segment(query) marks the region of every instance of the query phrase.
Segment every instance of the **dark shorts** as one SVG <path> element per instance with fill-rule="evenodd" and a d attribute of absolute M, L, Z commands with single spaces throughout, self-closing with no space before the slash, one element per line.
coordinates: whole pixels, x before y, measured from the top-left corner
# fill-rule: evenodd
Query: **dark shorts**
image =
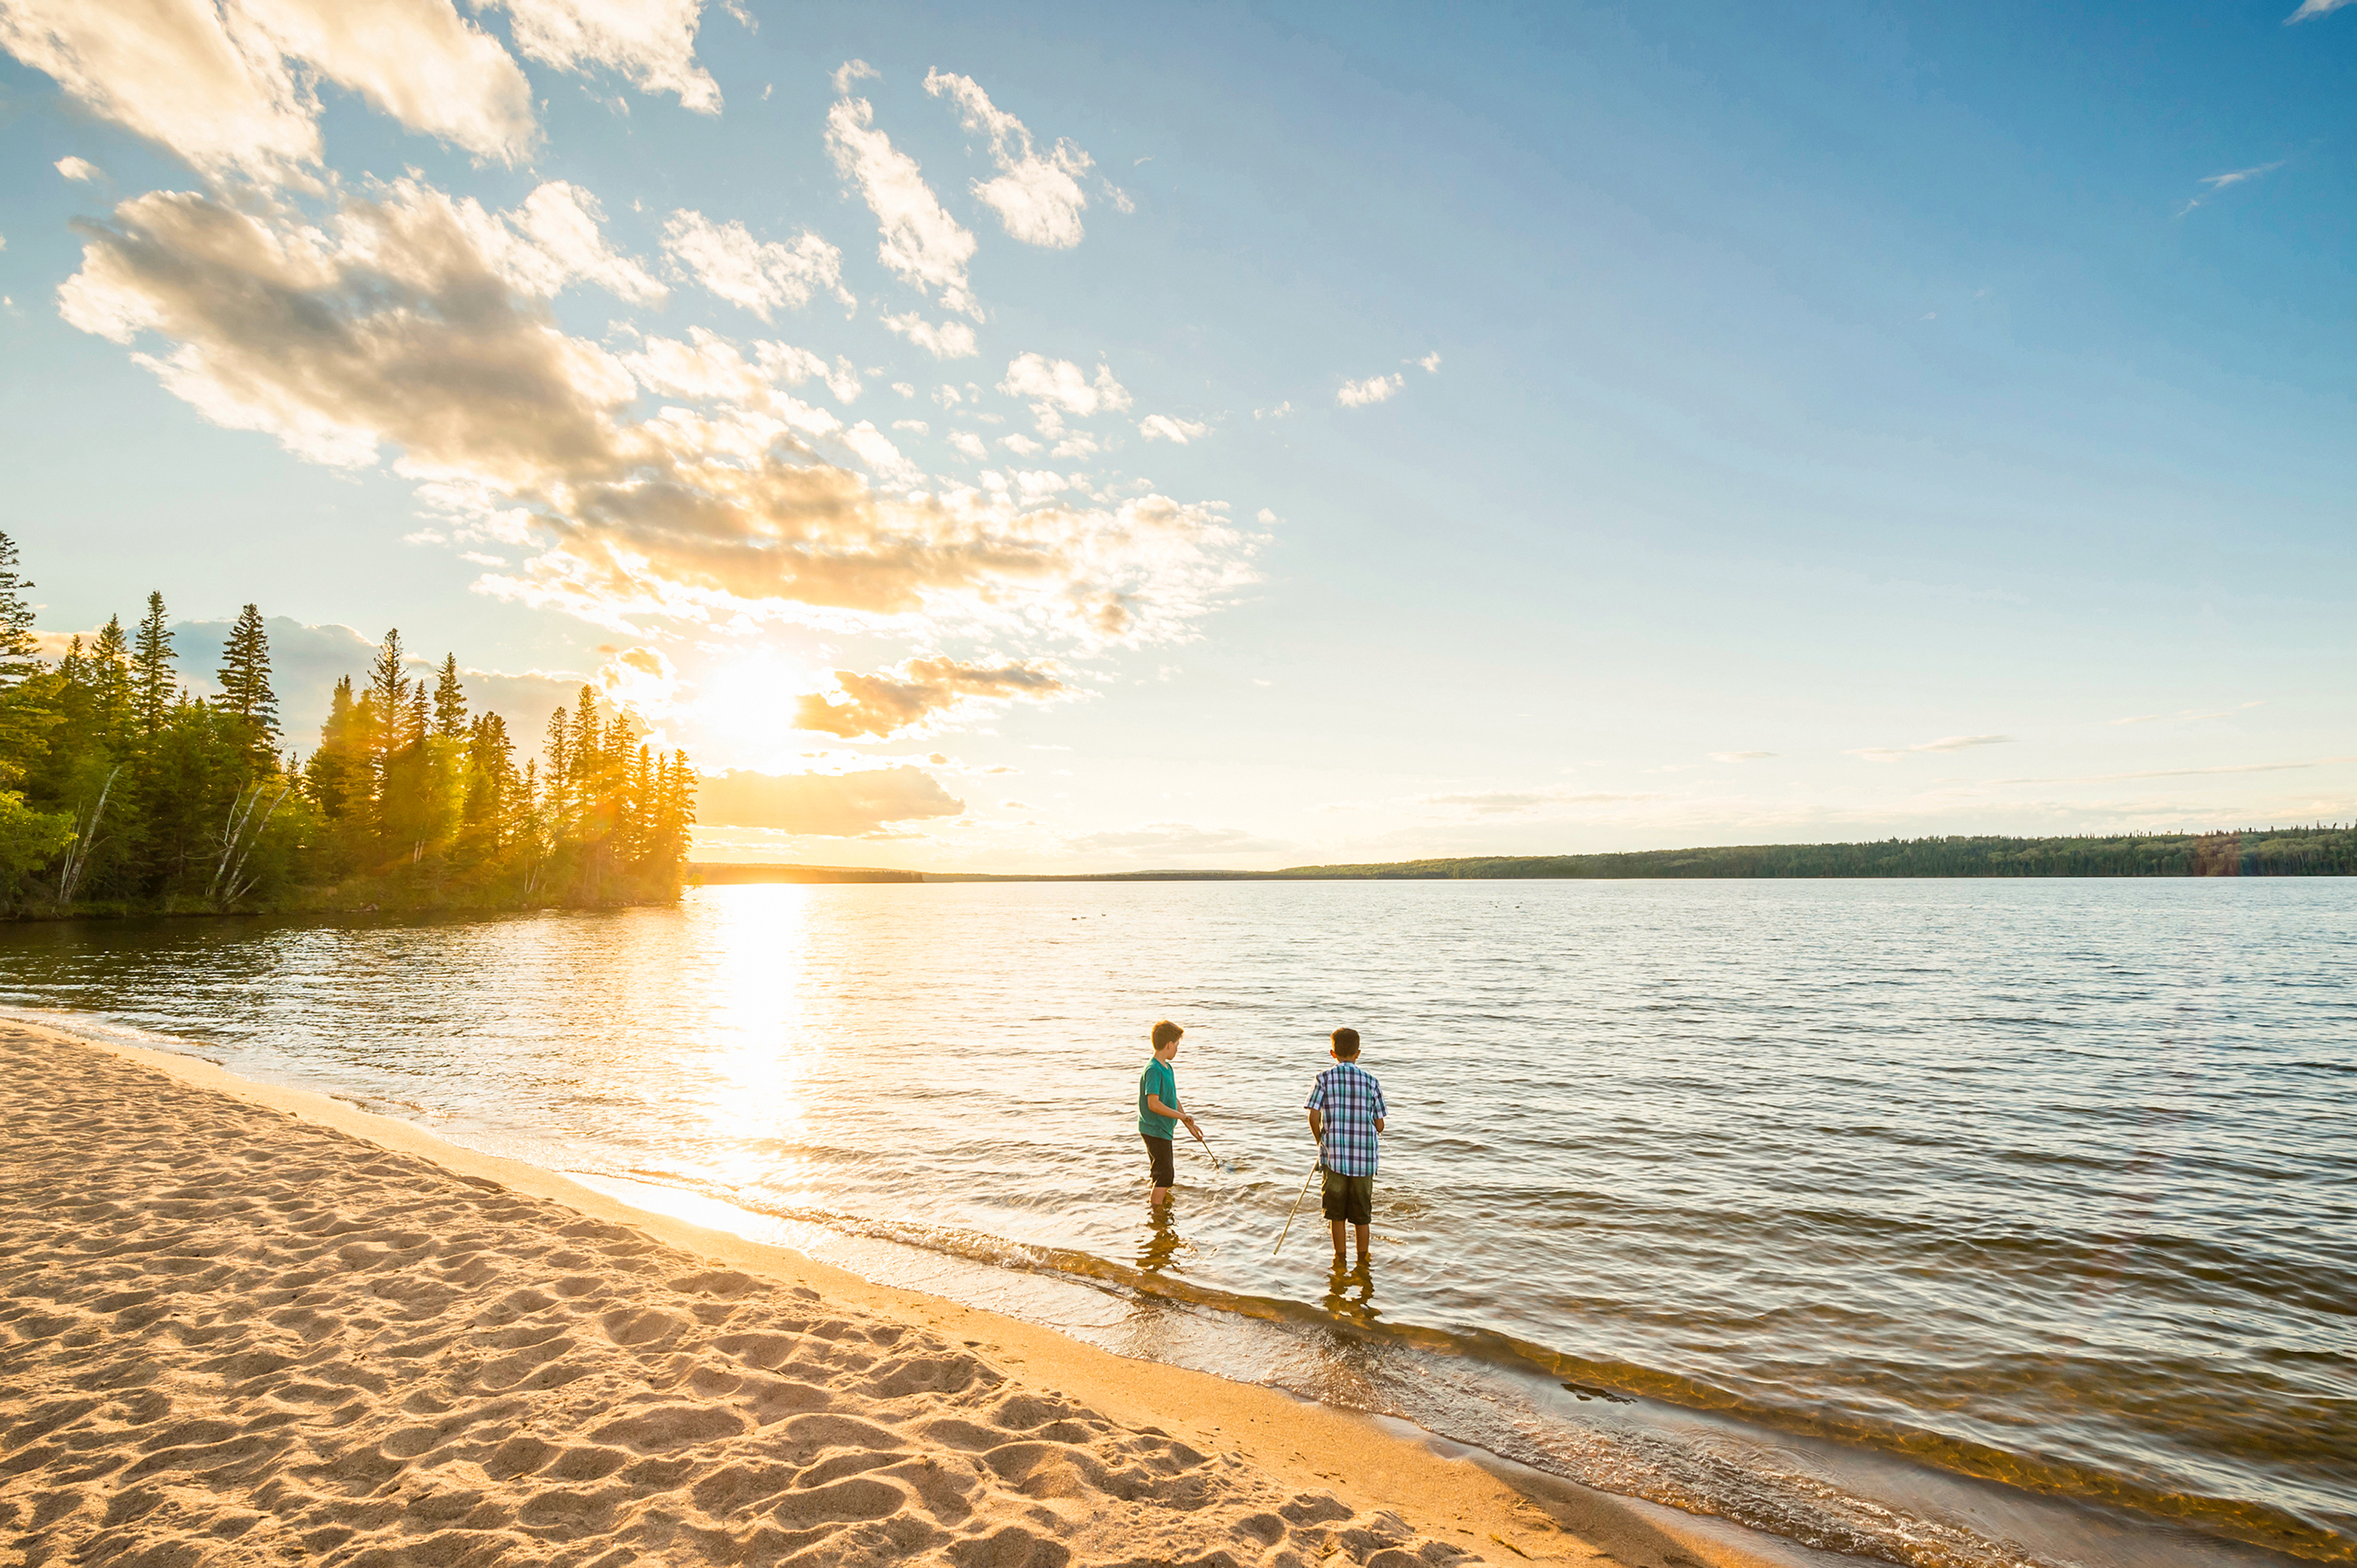
<path fill-rule="evenodd" d="M 1153 1185 L 1158 1187 L 1168 1187 L 1175 1185 L 1175 1165 L 1172 1139 L 1141 1134 L 1147 1150 L 1151 1165 Z"/>
<path fill-rule="evenodd" d="M 1343 1221 L 1361 1226 L 1371 1225 L 1374 1178 L 1371 1176 L 1346 1176 L 1329 1171 L 1323 1176 L 1322 1204 L 1325 1218 L 1330 1221 Z"/>

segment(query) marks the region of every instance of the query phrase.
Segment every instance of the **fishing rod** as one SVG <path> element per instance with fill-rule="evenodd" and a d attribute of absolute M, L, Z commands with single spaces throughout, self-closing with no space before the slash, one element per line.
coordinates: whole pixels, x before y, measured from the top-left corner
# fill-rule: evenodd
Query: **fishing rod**
<path fill-rule="evenodd" d="M 1275 1256 L 1281 1250 L 1289 1232 L 1290 1224 L 1306 1195 L 1309 1183 L 1323 1167 L 1322 1155 L 1307 1176 L 1294 1204 L 1290 1210 L 1278 1243 L 1272 1250 L 1272 1257 Z"/>
<path fill-rule="evenodd" d="M 1235 1168 L 1233 1162 L 1222 1159 L 1211 1148 L 1207 1140 L 1199 1129 L 1190 1127 L 1189 1132 L 1217 1169 L 1232 1174 Z"/>

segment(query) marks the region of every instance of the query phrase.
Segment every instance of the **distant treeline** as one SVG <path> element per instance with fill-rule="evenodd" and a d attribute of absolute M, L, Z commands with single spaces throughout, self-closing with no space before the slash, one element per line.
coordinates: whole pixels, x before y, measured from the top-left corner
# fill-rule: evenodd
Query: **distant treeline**
<path fill-rule="evenodd" d="M 1757 845 L 1555 856 L 1477 857 L 1384 864 L 1297 867 L 1273 875 L 1287 877 L 1390 879 L 1966 877 L 2152 877 L 2357 875 L 2357 826 L 2319 825 L 2198 834 L 2132 834 L 2025 838 L 1963 835 L 1846 843 Z"/>
<path fill-rule="evenodd" d="M 1733 846 L 1573 855 L 1469 857 L 1391 863 L 1299 866 L 1273 871 L 1170 870 L 1034 876 L 925 872 L 922 881 L 1118 881 L 1787 878 L 1872 877 L 2148 877 L 2357 875 L 2357 824 L 2316 826 L 2197 834 L 2128 834 L 2032 838 L 1956 836 L 1845 843 Z M 802 875 L 795 881 L 876 880 L 871 876 Z M 736 880 L 763 880 L 740 867 Z"/>
<path fill-rule="evenodd" d="M 317 746 L 307 757 L 284 750 L 263 617 L 248 604 L 226 640 L 215 698 L 191 696 L 180 682 L 163 596 L 151 592 L 143 619 L 128 633 L 115 617 L 87 645 L 78 635 L 53 666 L 39 657 L 15 543 L 0 533 L 0 912 L 16 915 L 350 908 L 470 908 L 642 902 L 676 897 L 694 815 L 694 776 L 684 753 L 654 754 L 628 712 L 602 713 L 592 687 L 548 720 L 544 757 L 522 760 L 500 714 L 471 713 L 454 655 L 445 658 L 434 681 L 413 680 L 398 631 L 389 633 L 361 683 L 341 680 Z"/>

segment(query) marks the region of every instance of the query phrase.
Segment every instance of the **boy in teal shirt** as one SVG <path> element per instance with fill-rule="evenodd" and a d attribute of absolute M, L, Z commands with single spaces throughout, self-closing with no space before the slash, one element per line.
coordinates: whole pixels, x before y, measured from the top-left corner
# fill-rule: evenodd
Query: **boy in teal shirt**
<path fill-rule="evenodd" d="M 1153 1182 L 1152 1203 L 1157 1208 L 1168 1200 L 1176 1177 L 1172 1140 L 1178 1124 L 1183 1122 L 1193 1135 L 1201 1136 L 1196 1122 L 1179 1105 L 1173 1066 L 1183 1030 L 1167 1018 L 1155 1024 L 1151 1035 L 1153 1056 L 1140 1079 L 1138 1129 L 1148 1153 Z"/>

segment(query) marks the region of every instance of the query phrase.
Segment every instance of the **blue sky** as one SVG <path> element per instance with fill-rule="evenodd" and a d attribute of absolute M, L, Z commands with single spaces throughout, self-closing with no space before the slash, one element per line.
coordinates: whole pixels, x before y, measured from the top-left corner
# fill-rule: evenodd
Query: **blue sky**
<path fill-rule="evenodd" d="M 0 502 L 55 632 L 85 629 L 158 587 L 192 624 L 256 603 L 278 623 L 295 710 L 384 628 L 459 660 L 526 734 L 564 687 L 596 680 L 733 783 L 708 795 L 707 854 L 982 869 L 1234 865 L 1955 832 L 2237 826 L 2357 814 L 2352 651 L 2352 102 L 2357 9 L 2284 6 L 1332 9 L 616 5 L 187 0 L 172 38 L 109 0 L 0 0 L 0 397 L 14 481 Z"/>

